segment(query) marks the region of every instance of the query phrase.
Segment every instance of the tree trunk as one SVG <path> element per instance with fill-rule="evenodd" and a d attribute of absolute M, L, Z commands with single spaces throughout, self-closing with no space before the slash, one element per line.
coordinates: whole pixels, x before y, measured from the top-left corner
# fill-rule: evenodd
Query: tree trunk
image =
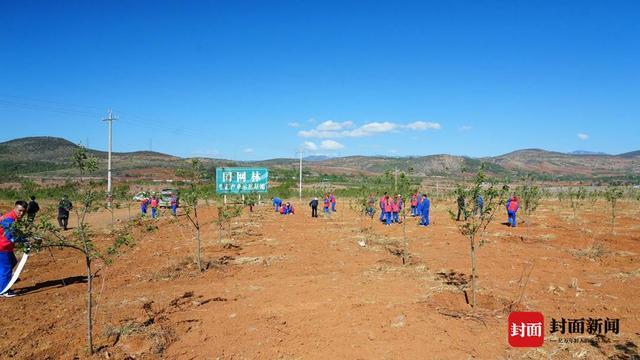
<path fill-rule="evenodd" d="M 93 353 L 93 347 L 92 328 L 93 330 L 92 321 L 92 278 L 91 261 L 90 257 L 85 255 L 87 276 L 87 334 L 88 350 L 90 355 L 94 354 Z"/>
<path fill-rule="evenodd" d="M 196 230 L 197 250 L 197 264 L 200 271 L 203 271 L 201 259 L 201 245 L 200 234 L 200 230 L 198 227 Z"/>
<path fill-rule="evenodd" d="M 403 216 L 403 235 L 404 249 L 403 260 L 403 264 L 406 264 L 405 257 L 405 255 L 408 259 L 409 250 L 408 252 L 408 241 L 406 233 L 406 217 L 404 213 L 403 212 L 402 218 Z"/>
<path fill-rule="evenodd" d="M 471 250 L 472 273 L 472 301 L 471 306 L 475 308 L 476 302 L 476 267 L 475 246 L 475 238 L 471 236 L 470 240 Z"/>

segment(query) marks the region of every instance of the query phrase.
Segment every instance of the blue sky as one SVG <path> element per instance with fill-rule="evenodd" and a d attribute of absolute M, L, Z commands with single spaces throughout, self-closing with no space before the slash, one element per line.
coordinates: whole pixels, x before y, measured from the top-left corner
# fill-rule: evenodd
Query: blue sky
<path fill-rule="evenodd" d="M 208 1 L 204 2 L 120 1 L 5 1 L 0 4 L 0 120 L 4 123 L 0 141 L 35 135 L 59 136 L 100 149 L 107 149 L 107 125 L 100 121 L 111 107 L 120 120 L 114 123 L 114 151 L 153 150 L 181 156 L 203 156 L 250 160 L 292 156 L 303 146 L 308 154 L 353 155 L 423 155 L 444 153 L 486 157 L 532 147 L 558 151 L 586 150 L 619 153 L 640 149 L 640 30 L 639 1 L 475 1 L 316 1 Z"/>

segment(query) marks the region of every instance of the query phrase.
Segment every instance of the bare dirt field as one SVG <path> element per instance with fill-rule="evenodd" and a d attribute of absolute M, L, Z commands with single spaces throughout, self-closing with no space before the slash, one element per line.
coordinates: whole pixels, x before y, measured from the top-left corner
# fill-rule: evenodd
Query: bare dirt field
<path fill-rule="evenodd" d="M 205 223 L 202 236 L 207 270 L 200 274 L 193 262 L 195 242 L 185 215 L 175 220 L 166 215 L 156 222 L 145 222 L 134 228 L 135 245 L 121 253 L 110 265 L 95 264 L 100 269 L 95 279 L 95 359 L 308 359 L 548 359 L 638 358 L 640 341 L 640 209 L 637 202 L 621 202 L 614 233 L 611 229 L 607 203 L 586 204 L 574 218 L 572 210 L 556 201 L 545 201 L 534 215 L 516 228 L 505 227 L 503 213 L 488 229 L 478 253 L 478 304 L 474 310 L 468 305 L 470 264 L 469 245 L 447 213 L 453 202 L 433 202 L 430 227 L 419 228 L 414 217 L 405 221 L 410 256 L 405 265 L 397 254 L 403 243 L 403 225 L 384 227 L 375 220 L 363 219 L 342 202 L 331 219 L 311 218 L 306 204 L 297 204 L 298 213 L 289 217 L 275 214 L 269 206 L 261 206 L 250 216 L 246 211 L 219 240 L 214 206 L 205 208 L 200 214 Z M 63 359 L 86 358 L 86 288 L 83 259 L 78 253 L 55 249 L 33 254 L 15 287 L 21 296 L 0 300 L 0 359 Z M 545 344 L 539 348 L 510 348 L 507 339 L 507 317 L 511 311 L 539 311 L 545 315 Z M 549 324 L 552 318 L 619 318 L 620 332 L 597 336 L 550 333 Z M 91 215 L 99 246 L 106 248 L 112 240 L 108 235 L 111 216 L 107 211 Z M 118 226 L 125 222 L 128 210 L 117 210 Z M 579 343 L 565 343 L 566 339 L 587 339 Z"/>

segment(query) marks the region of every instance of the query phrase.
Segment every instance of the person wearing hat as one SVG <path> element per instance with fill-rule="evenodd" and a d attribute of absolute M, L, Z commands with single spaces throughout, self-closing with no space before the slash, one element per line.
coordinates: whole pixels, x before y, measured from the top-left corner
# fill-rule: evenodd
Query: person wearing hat
<path fill-rule="evenodd" d="M 312 212 L 311 216 L 316 218 L 318 217 L 318 213 L 317 213 L 319 201 L 317 197 L 315 197 L 310 201 L 309 205 L 311 208 L 311 212 Z"/>

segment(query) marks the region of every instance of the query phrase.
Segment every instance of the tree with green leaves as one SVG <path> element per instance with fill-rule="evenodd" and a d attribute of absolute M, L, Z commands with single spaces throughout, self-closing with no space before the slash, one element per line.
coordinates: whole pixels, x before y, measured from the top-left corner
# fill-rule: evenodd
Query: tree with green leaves
<path fill-rule="evenodd" d="M 222 244 L 222 235 L 226 224 L 230 234 L 231 230 L 231 222 L 234 218 L 239 217 L 242 213 L 242 206 L 236 205 L 222 205 L 217 207 L 218 216 L 215 222 L 218 226 L 219 232 L 219 243 Z"/>
<path fill-rule="evenodd" d="M 180 168 L 176 170 L 176 175 L 189 181 L 188 188 L 182 192 L 181 197 L 182 207 L 188 220 L 194 228 L 196 244 L 196 254 L 195 259 L 199 270 L 203 271 L 201 251 L 201 225 L 198 213 L 198 202 L 204 198 L 206 194 L 202 186 L 203 172 L 202 165 L 198 159 L 192 159 L 188 167 Z"/>
<path fill-rule="evenodd" d="M 71 234 L 64 233 L 56 226 L 52 224 L 48 218 L 42 217 L 40 223 L 32 226 L 28 230 L 33 238 L 41 239 L 32 250 L 38 251 L 44 248 L 66 248 L 78 251 L 84 256 L 87 282 L 87 345 L 89 354 L 93 354 L 93 283 L 94 273 L 92 267 L 93 260 L 98 259 L 107 260 L 97 249 L 93 241 L 94 234 L 87 221 L 87 216 L 99 208 L 98 203 L 103 200 L 106 193 L 95 190 L 93 185 L 85 181 L 85 175 L 92 173 L 97 169 L 97 159 L 88 156 L 86 148 L 81 146 L 74 152 L 72 160 L 73 166 L 80 172 L 80 182 L 73 196 L 75 202 L 80 205 L 73 208 L 78 220 L 78 224 Z"/>
<path fill-rule="evenodd" d="M 573 213 L 574 220 L 577 216 L 577 212 L 584 202 L 587 196 L 587 190 L 581 186 L 577 188 L 570 188 L 568 191 L 568 195 Z"/>
<path fill-rule="evenodd" d="M 523 180 L 521 185 L 517 187 L 515 191 L 522 204 L 523 215 L 526 215 L 521 218 L 529 218 L 537 209 L 539 205 L 542 198 L 542 192 L 539 186 L 535 182 L 533 176 L 529 173 Z"/>
<path fill-rule="evenodd" d="M 497 211 L 503 203 L 504 198 L 509 189 L 506 184 L 500 187 L 493 181 L 487 178 L 484 172 L 484 165 L 480 169 L 476 174 L 471 185 L 467 187 L 460 185 L 458 187 L 457 195 L 463 196 L 464 205 L 463 210 L 465 217 L 464 222 L 457 225 L 459 232 L 469 240 L 470 244 L 471 268 L 472 298 L 471 306 L 475 308 L 476 302 L 476 239 L 480 236 L 480 247 L 484 244 L 482 236 L 488 226 L 493 220 Z M 483 196 L 484 200 L 484 205 L 478 216 L 472 216 L 471 211 L 478 196 Z M 456 213 L 450 209 L 449 213 L 452 220 L 456 220 Z"/>
<path fill-rule="evenodd" d="M 617 186 L 609 185 L 604 193 L 605 200 L 606 199 L 610 206 L 611 212 L 611 230 L 615 235 L 615 227 L 616 209 L 619 199 L 623 197 L 623 190 Z"/>
<path fill-rule="evenodd" d="M 243 205 L 249 208 L 249 213 L 250 217 L 252 215 L 254 206 L 257 204 L 258 200 L 258 196 L 256 193 L 252 192 L 251 193 L 245 194 L 243 198 Z"/>

